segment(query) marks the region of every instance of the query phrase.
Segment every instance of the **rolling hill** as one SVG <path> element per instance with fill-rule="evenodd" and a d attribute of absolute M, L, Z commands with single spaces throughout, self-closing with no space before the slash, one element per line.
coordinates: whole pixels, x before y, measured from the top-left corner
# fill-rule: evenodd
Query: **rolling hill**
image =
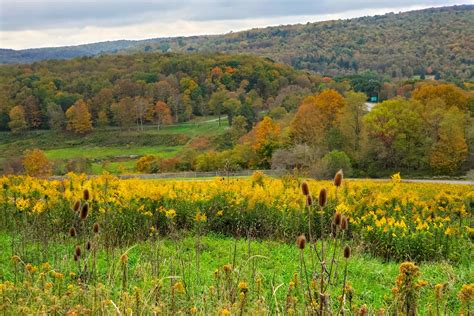
<path fill-rule="evenodd" d="M 83 56 L 106 54 L 159 51 L 164 52 L 216 52 L 256 54 L 289 64 L 295 68 L 308 70 L 331 76 L 347 75 L 366 70 L 371 70 L 394 77 L 406 77 L 432 75 L 448 80 L 472 78 L 474 70 L 474 4 L 421 10 L 401 13 L 390 13 L 378 16 L 293 25 L 270 27 L 220 35 L 164 38 L 136 41 L 114 41 L 67 47 L 14 50 L 0 49 L 0 63 L 28 63 L 48 59 L 66 59 Z"/>

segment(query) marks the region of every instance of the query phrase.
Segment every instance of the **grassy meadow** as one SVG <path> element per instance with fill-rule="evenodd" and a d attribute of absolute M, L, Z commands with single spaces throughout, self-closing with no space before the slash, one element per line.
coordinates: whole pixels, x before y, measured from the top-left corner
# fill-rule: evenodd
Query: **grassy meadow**
<path fill-rule="evenodd" d="M 414 315 L 469 314 L 472 310 L 474 272 L 471 263 L 473 189 L 467 185 L 403 183 L 396 174 L 391 181 L 306 181 L 294 177 L 270 178 L 256 172 L 251 178 L 184 181 L 174 180 L 120 180 L 109 175 L 91 179 L 75 175 L 61 181 L 50 181 L 24 177 L 1 178 L 0 211 L 0 243 L 3 250 L 0 259 L 0 305 L 4 314 L 51 314 L 142 315 L 165 314 L 234 315 L 250 314 L 327 315 L 345 314 L 354 315 Z"/>
<path fill-rule="evenodd" d="M 138 289 L 144 297 L 143 307 L 138 313 L 131 303 L 133 314 L 147 314 L 152 310 L 145 307 L 151 303 L 146 296 L 153 292 L 154 280 L 161 280 L 164 296 L 175 282 L 183 281 L 186 285 L 186 294 L 179 296 L 179 310 L 188 315 L 194 307 L 198 308 L 201 314 L 218 313 L 227 308 L 232 311 L 231 305 L 223 299 L 213 299 L 213 291 L 216 287 L 216 271 L 223 273 L 224 266 L 235 262 L 233 282 L 244 281 L 248 283 L 252 300 L 258 300 L 256 279 L 260 279 L 262 288 L 259 294 L 269 304 L 263 313 L 283 313 L 289 285 L 295 279 L 294 273 L 300 273 L 299 250 L 292 244 L 242 238 L 236 239 L 213 234 L 199 238 L 199 270 L 195 265 L 197 258 L 196 245 L 198 241 L 194 235 L 183 234 L 176 239 L 168 237 L 152 239 L 135 244 L 129 247 L 119 247 L 109 252 L 101 250 L 97 259 L 97 280 L 106 288 L 106 297 L 117 303 L 121 301 L 122 287 L 122 279 L 119 259 L 124 253 L 128 253 L 127 272 L 131 277 L 127 286 L 131 293 Z M 386 261 L 356 252 L 349 262 L 348 267 L 350 274 L 348 279 L 354 291 L 352 305 L 360 307 L 364 304 L 371 306 L 371 312 L 385 308 L 389 303 L 392 295 L 391 288 L 395 283 L 399 268 L 396 262 Z M 71 292 L 68 303 L 58 307 L 58 314 L 63 314 L 81 304 L 81 299 L 87 298 L 94 290 L 85 290 L 77 285 L 77 279 L 68 272 L 77 273 L 76 263 L 70 259 L 70 242 L 65 236 L 63 240 L 57 240 L 50 245 L 48 254 L 37 250 L 33 244 L 28 251 L 29 256 L 21 259 L 34 262 L 48 262 L 51 266 L 48 271 L 61 271 L 66 275 L 60 286 L 65 291 Z M 446 262 L 420 263 L 421 276 L 430 284 L 447 284 L 445 307 L 449 310 L 458 310 L 460 306 L 456 296 L 462 285 L 472 281 L 472 270 L 467 263 L 453 266 Z M 11 260 L 11 236 L 3 234 L 0 238 L 1 246 L 9 250 L 1 256 L 1 272 L 4 279 L 14 280 L 15 267 Z M 427 314 L 429 309 L 433 311 L 435 292 L 432 285 L 421 290 L 419 314 Z M 54 300 L 47 291 L 42 299 L 45 304 Z M 302 284 L 296 287 L 297 296 L 303 301 Z M 36 298 L 32 297 L 22 303 L 34 307 Z M 103 309 L 113 314 L 113 307 L 109 305 Z M 335 296 L 341 294 L 340 288 L 334 287 Z M 59 293 L 59 288 L 54 288 L 50 294 Z M 40 312 L 41 308 L 35 307 L 29 311 Z M 157 256 L 161 263 L 154 262 Z M 306 261 L 310 261 L 310 257 L 307 253 Z M 174 280 L 170 276 L 179 274 Z M 38 277 L 38 273 L 34 273 L 33 278 Z M 50 277 L 53 283 L 58 281 Z"/>
<path fill-rule="evenodd" d="M 135 165 L 138 158 L 145 155 L 151 155 L 163 158 L 173 158 L 190 142 L 197 137 L 206 137 L 215 136 L 225 131 L 228 125 L 227 119 L 222 116 L 220 127 L 216 117 L 207 115 L 185 123 L 168 126 L 157 127 L 148 125 L 144 127 L 143 131 L 136 131 L 134 127 L 131 131 L 114 128 L 96 129 L 91 133 L 81 137 L 61 131 L 57 132 L 50 130 L 32 131 L 17 135 L 6 132 L 0 132 L 0 167 L 8 159 L 21 156 L 26 149 L 36 148 L 41 149 L 49 160 L 60 169 L 67 161 L 78 160 L 87 161 L 90 165 L 90 174 L 101 174 L 105 171 L 114 174 L 135 172 Z"/>

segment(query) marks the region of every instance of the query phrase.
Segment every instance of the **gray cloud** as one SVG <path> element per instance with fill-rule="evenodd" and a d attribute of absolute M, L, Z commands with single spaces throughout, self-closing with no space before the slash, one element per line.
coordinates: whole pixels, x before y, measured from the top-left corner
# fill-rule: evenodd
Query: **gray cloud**
<path fill-rule="evenodd" d="M 237 20 L 289 16 L 335 14 L 355 10 L 387 8 L 396 8 L 416 6 L 435 6 L 456 4 L 460 1 L 442 0 L 401 0 L 385 1 L 363 0 L 266 0 L 244 0 L 240 1 L 220 0 L 188 0 L 95 0 L 0 0 L 0 28 L 2 32 L 9 31 L 39 30 L 57 28 L 78 28 L 91 26 L 100 27 L 108 27 L 121 26 L 154 21 L 171 22 L 175 20 L 203 21 Z"/>

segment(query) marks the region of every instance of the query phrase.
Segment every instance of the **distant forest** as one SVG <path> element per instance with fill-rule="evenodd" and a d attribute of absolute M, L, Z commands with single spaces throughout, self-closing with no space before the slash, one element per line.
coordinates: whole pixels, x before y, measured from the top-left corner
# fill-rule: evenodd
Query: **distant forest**
<path fill-rule="evenodd" d="M 470 5 L 428 9 L 397 14 L 391 13 L 385 15 L 352 19 L 263 28 L 215 36 L 204 36 L 184 37 L 138 41 L 115 41 L 69 47 L 34 49 L 16 51 L 5 49 L 0 50 L 0 63 L 27 63 L 47 59 L 66 59 L 81 56 L 89 56 L 107 53 L 162 52 L 208 53 L 215 52 L 257 54 L 292 66 L 297 69 L 309 70 L 325 76 L 337 77 L 359 73 L 368 70 L 394 78 L 433 78 L 454 81 L 472 79 L 474 68 L 474 7 Z"/>

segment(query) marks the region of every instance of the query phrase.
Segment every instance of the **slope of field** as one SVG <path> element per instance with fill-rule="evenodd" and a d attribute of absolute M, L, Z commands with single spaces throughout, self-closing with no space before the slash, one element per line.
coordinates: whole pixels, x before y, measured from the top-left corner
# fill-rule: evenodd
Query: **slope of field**
<path fill-rule="evenodd" d="M 99 174 L 106 170 L 113 173 L 133 173 L 136 161 L 142 155 L 152 155 L 167 158 L 174 157 L 188 143 L 196 137 L 218 135 L 224 131 L 227 126 L 227 121 L 222 120 L 221 127 L 215 119 L 203 122 L 197 121 L 169 126 L 165 126 L 158 130 L 153 126 L 145 126 L 143 131 L 127 130 L 123 131 L 117 128 L 97 129 L 87 135 L 80 137 L 72 134 L 45 130 L 28 132 L 20 135 L 4 132 L 0 133 L 0 169 L 5 160 L 19 157 L 28 149 L 38 148 L 44 151 L 48 158 L 55 162 L 63 162 L 70 160 L 84 159 L 91 163 L 91 173 Z"/>
<path fill-rule="evenodd" d="M 365 70 L 372 70 L 395 77 L 410 77 L 414 75 L 435 75 L 444 79 L 463 78 L 471 78 L 473 63 L 474 6 L 469 5 L 458 6 L 428 9 L 397 14 L 391 13 L 381 16 L 365 17 L 347 20 L 328 21 L 298 25 L 278 26 L 213 36 L 201 36 L 155 39 L 140 41 L 119 41 L 60 48 L 46 48 L 20 51 L 4 50 L 0 52 L 0 63 L 26 63 L 46 59 L 62 59 L 108 53 L 137 51 L 186 52 L 208 52 L 253 53 L 287 63 L 297 68 L 311 70 L 328 75 L 346 75 Z"/>

